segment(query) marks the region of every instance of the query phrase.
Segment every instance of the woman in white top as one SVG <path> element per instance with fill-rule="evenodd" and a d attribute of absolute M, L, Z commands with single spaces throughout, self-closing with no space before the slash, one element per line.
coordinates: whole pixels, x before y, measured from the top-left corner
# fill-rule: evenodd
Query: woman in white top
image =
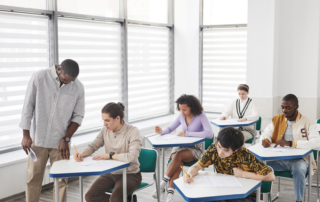
<path fill-rule="evenodd" d="M 248 97 L 249 91 L 249 86 L 245 84 L 239 84 L 237 91 L 238 89 L 239 98 L 233 101 L 227 109 L 227 110 L 223 112 L 220 118 L 220 120 L 225 120 L 229 117 L 238 119 L 239 122 L 248 121 L 255 121 L 259 119 L 258 108 L 254 101 L 250 98 Z M 253 125 L 252 126 L 240 127 L 239 130 L 241 130 L 245 138 L 245 142 L 246 141 L 250 139 L 253 138 L 254 131 L 255 129 Z"/>

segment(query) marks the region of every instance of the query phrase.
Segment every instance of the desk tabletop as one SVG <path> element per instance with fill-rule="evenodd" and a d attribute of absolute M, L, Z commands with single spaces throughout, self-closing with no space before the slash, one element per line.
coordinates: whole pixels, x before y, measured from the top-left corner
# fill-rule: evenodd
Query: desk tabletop
<path fill-rule="evenodd" d="M 250 151 L 258 158 L 261 160 L 277 160 L 292 159 L 296 159 L 303 158 L 308 155 L 312 152 L 312 148 L 311 150 L 305 149 L 300 149 L 289 147 L 284 151 L 282 152 L 278 152 L 266 151 L 260 142 L 259 144 L 257 144 L 247 148 Z M 273 143 L 272 148 L 274 145 Z"/>
<path fill-rule="evenodd" d="M 157 148 L 171 147 L 182 146 L 192 146 L 194 145 L 205 141 L 205 138 L 187 137 L 180 137 L 173 139 L 167 140 L 163 139 L 159 139 L 159 137 L 164 136 L 166 135 L 157 135 L 148 138 L 148 142 L 150 143 L 152 147 Z M 167 134 L 170 135 L 174 135 L 172 134 Z"/>
<path fill-rule="evenodd" d="M 50 170 L 49 175 L 49 176 L 53 178 L 72 177 L 86 176 L 97 175 L 101 175 L 116 171 L 130 166 L 130 162 L 124 162 L 113 160 L 103 160 L 103 167 L 79 165 L 73 158 L 70 158 L 70 160 L 62 160 L 54 162 Z M 92 158 L 92 156 L 88 156 L 90 157 L 85 157 L 88 158 Z"/>
<path fill-rule="evenodd" d="M 210 121 L 210 123 L 218 127 L 238 127 L 249 126 L 254 124 L 259 120 L 255 121 L 250 121 L 238 122 L 237 119 L 233 119 L 227 118 L 229 119 L 223 120 L 215 119 Z"/>
<path fill-rule="evenodd" d="M 317 131 L 320 132 L 320 124 L 317 124 Z"/>
<path fill-rule="evenodd" d="M 185 200 L 189 202 L 208 201 L 224 200 L 244 198 L 246 197 L 260 187 L 262 183 L 261 181 L 249 179 L 241 178 L 236 178 L 242 185 L 242 187 L 227 187 L 221 188 L 223 187 L 203 186 L 189 186 L 184 182 L 182 177 L 174 181 L 174 185 L 175 187 Z M 232 175 L 219 174 L 217 173 L 200 171 L 198 175 L 205 176 L 230 176 Z"/>

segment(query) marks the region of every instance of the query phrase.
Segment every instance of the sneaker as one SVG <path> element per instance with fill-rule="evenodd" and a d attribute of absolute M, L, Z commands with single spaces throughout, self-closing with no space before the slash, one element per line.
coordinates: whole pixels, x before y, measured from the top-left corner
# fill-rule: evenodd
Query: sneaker
<path fill-rule="evenodd" d="M 166 202 L 173 202 L 173 194 L 168 194 L 167 197 Z"/>
<path fill-rule="evenodd" d="M 157 199 L 157 190 L 155 190 L 152 195 L 153 198 Z M 165 192 L 165 188 L 161 188 L 163 189 L 160 189 L 160 196 Z"/>

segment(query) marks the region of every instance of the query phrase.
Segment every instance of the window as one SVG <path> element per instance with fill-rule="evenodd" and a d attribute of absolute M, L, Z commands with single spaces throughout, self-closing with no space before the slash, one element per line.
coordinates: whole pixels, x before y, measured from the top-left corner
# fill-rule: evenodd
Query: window
<path fill-rule="evenodd" d="M 101 110 L 106 103 L 111 102 L 116 102 L 121 101 L 122 92 L 121 87 L 122 82 L 121 71 L 121 65 L 120 24 L 88 21 L 65 19 L 59 18 L 58 24 L 59 48 L 59 57 L 60 63 L 65 59 L 69 58 L 78 62 L 80 69 L 79 80 L 84 84 L 85 92 L 85 115 L 82 126 L 79 129 L 79 131 L 102 126 L 101 119 Z"/>
<path fill-rule="evenodd" d="M 144 21 L 156 23 L 168 23 L 168 0 L 127 0 L 128 19 L 131 20 Z"/>
<path fill-rule="evenodd" d="M 200 84 L 202 87 L 202 102 L 205 112 L 223 112 L 232 101 L 238 97 L 237 92 L 237 88 L 239 84 L 246 83 L 246 72 L 247 30 L 246 26 L 247 20 L 247 0 L 203 0 L 203 19 L 204 21 L 201 33 L 203 37 L 201 42 L 203 47 L 202 56 L 202 80 Z M 239 26 L 235 26 L 238 24 L 242 24 Z"/>
<path fill-rule="evenodd" d="M 131 25 L 128 28 L 128 90 L 129 94 L 128 97 L 129 121 L 163 114 L 168 114 L 170 110 L 170 76 L 169 53 L 169 29 L 161 27 L 154 27 Z"/>
<path fill-rule="evenodd" d="M 247 16 L 248 4 L 248 0 L 203 0 L 203 24 L 206 25 L 217 25 L 238 24 L 247 24 Z"/>
<path fill-rule="evenodd" d="M 80 14 L 84 14 L 96 16 L 110 17 L 115 18 L 119 18 L 119 0 L 57 0 L 58 11 L 63 12 L 67 12 Z"/>
<path fill-rule="evenodd" d="M 27 86 L 32 74 L 40 69 L 49 68 L 49 56 L 48 17 L 44 16 L 39 16 L 12 14 L 0 14 L 0 147 L 7 147 L 20 143 L 22 139 L 22 131 L 18 126 L 21 120 L 21 114 Z"/>
<path fill-rule="evenodd" d="M 31 8 L 36 9 L 46 9 L 47 7 L 47 0 L 0 0 L 0 5 L 12 6 L 17 7 Z"/>
<path fill-rule="evenodd" d="M 237 88 L 239 84 L 246 83 L 246 61 L 247 39 L 247 28 L 232 28 L 228 29 L 224 28 L 222 29 L 207 29 L 203 31 L 203 106 L 205 111 L 220 112 L 224 111 L 233 99 L 237 98 Z"/>

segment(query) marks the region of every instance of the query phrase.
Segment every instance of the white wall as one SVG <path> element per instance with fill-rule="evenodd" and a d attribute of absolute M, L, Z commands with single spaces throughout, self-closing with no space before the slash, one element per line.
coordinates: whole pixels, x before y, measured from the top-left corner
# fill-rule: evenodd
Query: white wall
<path fill-rule="evenodd" d="M 175 0 L 174 10 L 174 14 L 175 48 L 174 52 L 175 56 L 175 99 L 177 99 L 180 95 L 185 94 L 192 94 L 198 97 L 199 93 L 199 0 Z"/>

